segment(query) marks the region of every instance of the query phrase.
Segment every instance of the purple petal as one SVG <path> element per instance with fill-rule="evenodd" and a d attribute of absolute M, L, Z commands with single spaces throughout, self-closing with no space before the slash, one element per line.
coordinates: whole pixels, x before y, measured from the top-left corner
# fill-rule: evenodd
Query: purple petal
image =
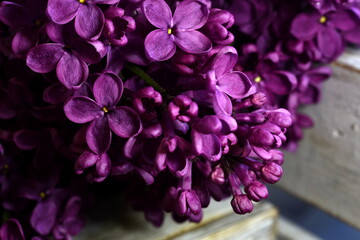
<path fill-rule="evenodd" d="M 0 4 L 0 21 L 11 27 L 20 27 L 25 26 L 31 24 L 29 21 L 30 20 L 29 11 L 23 6 L 17 3 L 9 2 L 10 1 L 5 1 Z"/>
<path fill-rule="evenodd" d="M 109 5 L 118 3 L 120 0 L 93 0 L 94 3 L 99 4 L 105 4 Z"/>
<path fill-rule="evenodd" d="M 58 24 L 64 24 L 70 22 L 76 15 L 81 4 L 78 0 L 49 0 L 48 5 L 47 11 L 52 21 Z"/>
<path fill-rule="evenodd" d="M 99 154 L 103 153 L 107 151 L 110 145 L 111 141 L 111 132 L 109 126 L 108 119 L 105 117 L 98 117 L 90 123 L 86 133 L 86 140 L 89 148 L 94 152 L 98 154 Z"/>
<path fill-rule="evenodd" d="M 174 33 L 175 37 L 175 42 L 180 48 L 186 52 L 196 54 L 201 54 L 206 53 L 211 50 L 212 46 L 212 44 L 210 40 L 202 33 L 198 31 L 194 30 L 195 31 L 188 31 L 178 32 Z"/>
<path fill-rule="evenodd" d="M 25 240 L 24 234 L 21 226 L 19 222 L 15 219 L 11 219 L 3 223 L 3 224 L 0 229 L 0 239 L 13 240 Z"/>
<path fill-rule="evenodd" d="M 32 213 L 30 220 L 31 225 L 36 231 L 42 235 L 46 235 L 49 234 L 53 226 L 54 226 L 58 209 L 55 203 L 52 199 L 48 197 L 47 199 L 39 201 L 37 205 L 35 207 Z"/>
<path fill-rule="evenodd" d="M 214 98 L 213 102 L 214 110 L 216 114 L 224 114 L 231 115 L 232 113 L 232 103 L 229 97 L 221 91 L 217 90 L 215 90 Z"/>
<path fill-rule="evenodd" d="M 249 94 L 249 92 L 252 86 L 252 83 L 244 73 L 236 71 L 237 72 L 234 72 L 228 73 L 224 75 L 219 79 L 218 80 L 218 85 L 219 89 L 223 91 L 225 93 L 234 98 L 242 98 Z"/>
<path fill-rule="evenodd" d="M 32 29 L 25 28 L 17 32 L 14 37 L 12 41 L 12 49 L 14 53 L 21 56 L 26 55 L 31 48 L 36 45 L 38 39 L 38 35 L 37 32 Z"/>
<path fill-rule="evenodd" d="M 100 8 L 93 4 L 81 4 L 78 11 L 75 21 L 75 29 L 76 31 L 82 38 L 87 39 L 95 40 L 98 39 L 102 31 L 104 24 L 105 19 L 103 13 Z"/>
<path fill-rule="evenodd" d="M 135 111 L 128 107 L 118 107 L 108 113 L 109 124 L 112 131 L 117 135 L 124 138 L 129 138 L 139 133 L 142 129 L 142 125 L 140 120 L 139 117 Z"/>
<path fill-rule="evenodd" d="M 143 12 L 150 23 L 156 27 L 165 29 L 170 28 L 171 28 L 172 14 L 170 9 L 167 3 L 163 0 L 145 0 L 142 5 L 142 8 Z"/>
<path fill-rule="evenodd" d="M 178 29 L 190 29 L 188 30 L 198 29 L 202 27 L 206 22 L 209 14 L 209 10 L 205 3 L 196 0 L 194 1 L 182 1 L 177 7 L 175 11 L 173 19 L 174 25 Z"/>
<path fill-rule="evenodd" d="M 123 89 L 123 84 L 120 78 L 115 74 L 110 72 L 106 72 L 106 73 L 100 75 L 95 82 L 93 88 L 93 92 L 96 102 L 102 107 L 112 107 L 116 105 L 120 99 L 122 95 Z"/>
<path fill-rule="evenodd" d="M 0 119 L 9 119 L 15 117 L 18 112 L 18 106 L 15 105 L 10 97 L 10 95 L 7 90 L 6 92 L 4 89 L 0 89 Z"/>
<path fill-rule="evenodd" d="M 37 147 L 41 140 L 41 136 L 39 136 L 39 132 L 31 130 L 20 130 L 16 132 L 13 137 L 13 140 L 17 147 L 23 150 L 30 150 L 35 148 L 36 147 Z"/>
<path fill-rule="evenodd" d="M 73 46 L 73 52 L 82 60 L 87 63 L 91 64 L 95 64 L 99 62 L 105 55 L 107 51 L 107 49 L 104 44 L 100 41 L 97 40 L 93 41 L 86 41 L 82 39 L 76 39 L 73 43 L 72 48 Z"/>
<path fill-rule="evenodd" d="M 345 40 L 351 43 L 357 44 L 360 45 L 360 26 L 358 26 L 358 27 L 354 29 L 351 31 L 349 31 L 345 33 L 342 33 L 345 35 L 343 35 Z"/>
<path fill-rule="evenodd" d="M 96 163 L 96 167 L 95 171 L 96 177 L 101 178 L 107 177 L 109 175 L 111 168 L 111 161 L 107 154 L 101 154 Z"/>
<path fill-rule="evenodd" d="M 75 165 L 75 170 L 77 174 L 81 174 L 87 168 L 91 167 L 96 164 L 96 163 L 98 160 L 98 155 L 93 153 L 89 151 L 84 151 L 79 157 L 76 162 Z"/>
<path fill-rule="evenodd" d="M 65 52 L 65 53 L 58 63 L 56 70 L 57 77 L 58 77 L 60 82 L 64 84 L 64 86 L 68 88 L 69 89 L 77 89 L 81 87 L 81 84 L 85 82 L 88 76 L 89 72 L 88 67 L 85 62 L 84 62 L 71 53 L 69 53 Z"/>
<path fill-rule="evenodd" d="M 64 111 L 66 116 L 72 121 L 76 123 L 84 123 L 89 122 L 96 118 L 98 116 L 99 116 L 104 113 L 103 112 L 101 108 L 91 99 L 87 97 L 73 97 L 66 102 L 64 106 Z"/>
<path fill-rule="evenodd" d="M 150 59 L 158 61 L 162 61 L 167 60 L 172 57 L 175 53 L 176 50 L 176 46 L 173 39 L 171 34 L 168 34 L 166 31 L 159 29 L 153 31 L 148 34 L 145 40 L 145 47 L 146 53 Z"/>
<path fill-rule="evenodd" d="M 48 103 L 53 104 L 59 104 L 65 102 L 73 93 L 74 92 L 66 88 L 60 83 L 54 83 L 45 89 L 43 93 L 43 100 Z"/>
<path fill-rule="evenodd" d="M 226 46 L 228 47 L 223 47 L 217 54 L 214 60 L 213 59 L 212 67 L 215 72 L 216 77 L 220 77 L 225 74 L 231 71 L 232 69 L 235 65 L 238 59 L 238 55 L 236 49 L 230 46 Z"/>
<path fill-rule="evenodd" d="M 323 55 L 323 56 L 332 60 L 334 59 L 341 53 L 344 46 L 343 41 L 340 34 L 333 28 L 329 27 L 325 27 L 318 33 L 317 40 L 317 44 L 320 51 Z"/>
<path fill-rule="evenodd" d="M 208 160 L 212 161 L 216 161 L 220 159 L 221 155 L 221 145 L 220 141 L 216 135 L 212 134 L 202 134 L 196 131 L 192 131 L 192 136 L 193 146 L 195 151 L 198 155 L 202 155 L 205 156 Z"/>
<path fill-rule="evenodd" d="M 354 12 L 350 9 L 340 9 L 340 10 L 333 12 L 335 13 L 330 14 L 328 21 L 331 21 L 332 25 L 333 23 L 335 27 L 343 31 L 348 31 L 353 29 L 357 27 L 358 19 L 358 17 L 355 12 Z"/>
<path fill-rule="evenodd" d="M 284 95 L 289 93 L 293 90 L 297 83 L 297 81 L 296 76 L 289 72 L 281 71 L 276 71 L 266 76 L 267 81 L 266 88 L 270 90 L 272 92 L 279 95 Z"/>
<path fill-rule="evenodd" d="M 31 49 L 27 56 L 26 63 L 29 68 L 38 73 L 47 73 L 53 70 L 64 54 L 63 46 L 61 44 L 47 43 L 49 44 L 45 44 L 39 45 Z"/>
<path fill-rule="evenodd" d="M 311 13 L 302 13 L 295 17 L 295 18 L 292 23 L 291 28 L 291 33 L 297 38 L 304 41 L 313 39 L 321 27 L 321 23 L 319 22 L 320 16 L 319 14 Z"/>

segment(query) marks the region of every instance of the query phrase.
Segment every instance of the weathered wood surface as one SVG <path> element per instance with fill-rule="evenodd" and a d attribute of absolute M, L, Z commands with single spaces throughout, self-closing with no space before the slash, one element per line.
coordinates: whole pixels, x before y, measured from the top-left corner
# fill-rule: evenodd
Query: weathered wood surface
<path fill-rule="evenodd" d="M 360 228 L 360 50 L 348 50 L 333 66 L 334 75 L 324 86 L 323 99 L 320 105 L 307 107 L 302 111 L 312 116 L 316 125 L 313 129 L 307 130 L 297 154 L 287 154 L 284 166 L 284 176 L 278 185 L 293 194 L 313 204 L 353 226 Z"/>
<path fill-rule="evenodd" d="M 74 240 L 171 240 L 231 240 L 246 240 L 251 239 L 268 240 L 275 239 L 276 231 L 276 222 L 278 215 L 277 209 L 269 203 L 265 202 L 257 205 L 253 213 L 242 216 L 233 213 L 228 200 L 220 203 L 214 202 L 205 211 L 204 218 L 202 222 L 198 224 L 193 223 L 177 224 L 172 220 L 170 215 L 167 215 L 164 223 L 161 228 L 156 228 L 146 222 L 142 213 L 134 212 L 128 209 L 118 213 L 114 212 L 112 215 L 117 214 L 116 218 L 111 217 L 107 218 L 100 217 L 90 222 L 86 227 Z M 108 213 L 104 215 L 110 216 Z"/>

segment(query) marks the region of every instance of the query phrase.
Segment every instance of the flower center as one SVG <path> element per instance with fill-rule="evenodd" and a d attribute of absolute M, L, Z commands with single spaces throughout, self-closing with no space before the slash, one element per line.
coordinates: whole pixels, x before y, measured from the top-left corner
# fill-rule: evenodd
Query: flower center
<path fill-rule="evenodd" d="M 39 194 L 42 199 L 44 199 L 46 197 L 46 193 L 42 192 Z"/>
<path fill-rule="evenodd" d="M 324 24 L 327 20 L 328 19 L 324 16 L 322 16 L 319 20 L 320 23 Z"/>
<path fill-rule="evenodd" d="M 3 169 L 3 174 L 6 175 L 7 174 L 9 169 L 9 165 L 8 164 L 4 164 L 3 168 L 2 171 Z"/>
<path fill-rule="evenodd" d="M 105 112 L 103 113 L 108 113 L 109 111 L 110 110 L 106 107 L 104 107 L 101 109 Z"/>
<path fill-rule="evenodd" d="M 253 80 L 257 83 L 260 83 L 262 80 L 263 79 L 259 76 L 258 76 Z"/>
<path fill-rule="evenodd" d="M 87 0 L 79 0 L 79 3 L 84 4 L 86 1 Z"/>
<path fill-rule="evenodd" d="M 42 23 L 43 22 L 39 19 L 38 19 L 36 20 L 35 21 L 35 26 L 40 26 Z"/>
<path fill-rule="evenodd" d="M 168 28 L 167 32 L 170 36 L 172 33 L 172 29 L 170 28 Z"/>

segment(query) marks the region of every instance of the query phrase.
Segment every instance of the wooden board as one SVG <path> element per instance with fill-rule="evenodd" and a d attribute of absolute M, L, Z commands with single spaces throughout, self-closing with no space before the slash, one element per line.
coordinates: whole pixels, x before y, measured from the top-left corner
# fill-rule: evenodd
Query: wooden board
<path fill-rule="evenodd" d="M 348 50 L 333 66 L 334 76 L 325 84 L 322 104 L 315 106 L 306 107 L 303 111 L 313 117 L 316 125 L 313 129 L 305 131 L 305 136 L 296 154 L 287 154 L 284 166 L 284 177 L 278 184 L 287 191 L 313 204 L 353 226 L 360 228 L 360 50 Z"/>
<path fill-rule="evenodd" d="M 287 219 L 281 216 L 278 220 L 278 228 L 277 239 L 280 240 L 320 240 L 320 238 L 311 233 Z"/>
<path fill-rule="evenodd" d="M 242 216 L 233 213 L 228 200 L 220 203 L 214 201 L 205 212 L 203 221 L 199 224 L 192 223 L 178 224 L 173 221 L 169 215 L 167 215 L 164 224 L 161 228 L 156 228 L 146 222 L 142 213 L 135 212 L 128 209 L 117 213 L 116 211 L 107 214 L 103 214 L 106 218 L 100 217 L 91 221 L 86 227 L 74 240 L 156 240 L 168 240 L 172 239 L 177 240 L 244 240 L 251 239 L 268 240 L 275 239 L 276 231 L 276 221 L 278 213 L 275 207 L 271 204 L 265 202 L 257 205 L 253 213 Z"/>

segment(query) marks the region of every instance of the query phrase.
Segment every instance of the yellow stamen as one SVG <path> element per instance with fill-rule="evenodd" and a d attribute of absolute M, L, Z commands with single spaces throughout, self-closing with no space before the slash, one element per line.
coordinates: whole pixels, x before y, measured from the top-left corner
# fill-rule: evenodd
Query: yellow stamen
<path fill-rule="evenodd" d="M 46 193 L 42 192 L 39 194 L 42 199 L 44 199 L 46 197 Z"/>
<path fill-rule="evenodd" d="M 9 165 L 7 164 L 6 164 L 2 167 L 5 169 L 9 169 Z"/>
<path fill-rule="evenodd" d="M 87 0 L 79 0 L 80 3 L 84 4 L 86 1 Z"/>
<path fill-rule="evenodd" d="M 103 110 L 105 113 L 109 113 L 107 112 L 109 111 L 107 107 L 103 107 L 102 111 Z"/>
<path fill-rule="evenodd" d="M 172 29 L 170 27 L 167 31 L 167 32 L 169 35 L 172 34 Z"/>
<path fill-rule="evenodd" d="M 323 24 L 324 23 L 328 20 L 327 19 L 325 16 L 322 16 L 319 20 L 319 22 Z"/>
<path fill-rule="evenodd" d="M 42 22 L 40 21 L 42 20 L 37 19 L 36 21 L 35 19 L 35 24 L 36 26 L 40 26 Z"/>
<path fill-rule="evenodd" d="M 258 76 L 253 80 L 257 83 L 260 83 L 262 80 L 263 79 L 259 76 Z"/>

